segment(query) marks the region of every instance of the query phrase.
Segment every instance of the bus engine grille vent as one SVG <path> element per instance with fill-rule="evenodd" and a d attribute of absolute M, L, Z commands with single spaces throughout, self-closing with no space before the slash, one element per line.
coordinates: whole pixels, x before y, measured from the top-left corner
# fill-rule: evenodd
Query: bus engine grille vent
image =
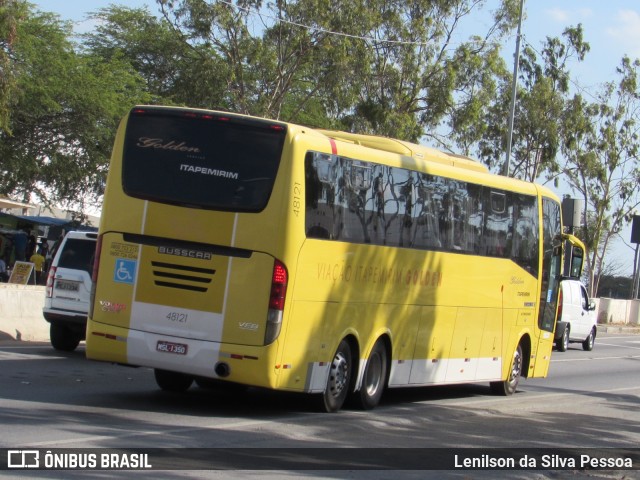
<path fill-rule="evenodd" d="M 207 292 L 215 274 L 217 270 L 211 269 L 194 267 L 177 264 L 152 261 L 154 281 L 155 285 L 163 287 L 173 288 L 197 292 Z"/>

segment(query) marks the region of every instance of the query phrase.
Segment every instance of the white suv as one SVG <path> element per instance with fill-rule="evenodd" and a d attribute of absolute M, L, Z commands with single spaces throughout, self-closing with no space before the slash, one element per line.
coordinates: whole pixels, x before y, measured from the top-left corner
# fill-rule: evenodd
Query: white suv
<path fill-rule="evenodd" d="M 558 351 L 563 352 L 567 350 L 570 342 L 581 342 L 584 350 L 589 351 L 593 349 L 597 331 L 595 311 L 595 302 L 589 299 L 586 289 L 577 279 L 561 279 L 558 309 L 558 319 L 554 339 Z"/>
<path fill-rule="evenodd" d="M 92 285 L 92 271 L 97 238 L 97 233 L 72 231 L 67 233 L 54 253 L 52 263 L 47 277 L 45 304 L 43 310 L 44 317 L 50 324 L 50 338 L 52 346 L 57 350 L 66 351 L 73 351 L 85 337 L 86 324 L 89 307 Z"/>

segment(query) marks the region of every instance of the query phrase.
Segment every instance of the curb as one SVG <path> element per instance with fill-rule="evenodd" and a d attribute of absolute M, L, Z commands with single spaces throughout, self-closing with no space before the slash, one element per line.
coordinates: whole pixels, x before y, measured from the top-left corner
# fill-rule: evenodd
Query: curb
<path fill-rule="evenodd" d="M 598 333 L 613 333 L 634 334 L 640 334 L 640 326 L 615 325 L 597 325 Z"/>

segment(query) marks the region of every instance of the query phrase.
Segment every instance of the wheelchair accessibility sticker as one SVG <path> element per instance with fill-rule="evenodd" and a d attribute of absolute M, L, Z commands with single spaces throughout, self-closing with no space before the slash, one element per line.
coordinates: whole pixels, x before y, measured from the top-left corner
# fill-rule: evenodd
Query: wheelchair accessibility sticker
<path fill-rule="evenodd" d="M 117 258 L 116 263 L 114 274 L 114 281 L 116 282 L 128 284 L 133 284 L 135 275 L 136 267 L 136 261 L 127 259 Z"/>

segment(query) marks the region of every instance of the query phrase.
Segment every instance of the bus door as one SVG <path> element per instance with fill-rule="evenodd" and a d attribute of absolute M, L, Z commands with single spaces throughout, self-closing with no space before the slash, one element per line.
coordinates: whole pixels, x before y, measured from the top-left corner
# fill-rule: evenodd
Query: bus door
<path fill-rule="evenodd" d="M 543 249 L 538 319 L 539 335 L 536 349 L 531 354 L 536 356 L 531 360 L 534 367 L 533 377 L 543 377 L 547 375 L 550 357 L 553 345 L 559 287 L 562 267 L 562 238 L 560 214 L 560 205 L 546 197 L 542 199 L 543 218 L 542 227 Z"/>

